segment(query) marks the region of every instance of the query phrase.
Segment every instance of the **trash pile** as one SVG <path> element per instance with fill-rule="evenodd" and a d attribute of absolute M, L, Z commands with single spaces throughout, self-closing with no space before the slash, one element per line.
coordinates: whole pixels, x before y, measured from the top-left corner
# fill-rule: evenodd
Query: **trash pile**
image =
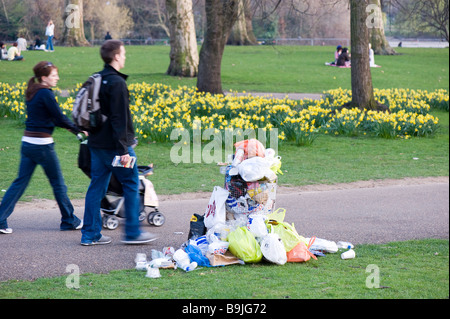
<path fill-rule="evenodd" d="M 265 149 L 261 142 L 255 139 L 250 139 L 235 143 L 235 156 L 230 158 L 228 163 L 219 163 L 221 172 L 225 175 L 224 187 L 215 186 L 204 214 L 194 214 L 191 219 L 188 239 L 178 251 L 171 247 L 165 247 L 162 252 L 152 250 L 152 262 L 147 262 L 145 255 L 138 254 L 135 261 L 137 270 L 147 270 L 147 277 L 156 278 L 160 277 L 159 268 L 181 268 L 186 271 L 191 271 L 199 267 L 214 267 L 236 264 L 257 263 L 263 260 L 280 265 L 290 262 L 306 262 L 312 258 L 317 260 L 317 256 L 325 256 L 325 253 L 335 253 L 340 249 L 349 249 L 340 256 L 344 259 L 354 258 L 355 254 L 351 243 L 330 241 L 316 237 L 306 238 L 298 234 L 294 225 L 285 221 L 286 212 L 284 208 L 275 209 L 278 174 L 283 174 L 281 170 L 281 157 L 271 148 Z"/>

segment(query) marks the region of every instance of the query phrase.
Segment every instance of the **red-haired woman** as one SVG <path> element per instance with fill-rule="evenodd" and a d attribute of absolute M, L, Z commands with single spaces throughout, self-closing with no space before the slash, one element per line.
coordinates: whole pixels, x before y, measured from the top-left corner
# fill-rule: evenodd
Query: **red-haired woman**
<path fill-rule="evenodd" d="M 82 221 L 74 215 L 74 209 L 67 195 L 67 190 L 55 150 L 52 135 L 55 127 L 65 128 L 77 135 L 80 131 L 77 126 L 62 113 L 51 88 L 56 86 L 59 79 L 57 67 L 50 62 L 43 61 L 38 63 L 33 69 L 35 75 L 29 80 L 26 92 L 27 118 L 25 123 L 26 129 L 22 138 L 21 157 L 18 175 L 5 194 L 0 205 L 0 234 L 12 234 L 12 229 L 8 227 L 7 219 L 12 213 L 17 202 L 20 198 L 28 185 L 36 166 L 41 165 L 53 189 L 53 192 L 62 216 L 60 230 L 70 230 L 81 229 Z"/>

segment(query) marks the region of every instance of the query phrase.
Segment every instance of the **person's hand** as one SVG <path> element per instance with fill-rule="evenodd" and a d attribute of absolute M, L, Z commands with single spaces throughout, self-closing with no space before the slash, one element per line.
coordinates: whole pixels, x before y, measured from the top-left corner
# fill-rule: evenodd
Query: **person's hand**
<path fill-rule="evenodd" d="M 131 158 L 129 154 L 124 154 L 126 155 L 122 155 L 120 160 L 121 164 L 125 166 L 126 165 L 130 162 Z"/>

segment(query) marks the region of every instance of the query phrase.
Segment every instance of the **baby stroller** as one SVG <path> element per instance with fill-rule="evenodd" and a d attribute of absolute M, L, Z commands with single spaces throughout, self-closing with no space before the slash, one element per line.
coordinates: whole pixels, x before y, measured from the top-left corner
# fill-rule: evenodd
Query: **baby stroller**
<path fill-rule="evenodd" d="M 140 208 L 139 221 L 143 222 L 146 218 L 148 224 L 159 227 L 165 223 L 165 217 L 158 209 L 159 202 L 152 183 L 146 177 L 154 173 L 152 164 L 148 166 L 138 166 L 140 184 L 139 186 Z M 113 173 L 105 196 L 101 202 L 101 207 L 103 227 L 112 230 L 116 229 L 120 223 L 120 218 L 126 218 L 125 212 L 123 192 L 122 186 Z M 90 170 L 90 152 L 87 143 L 87 139 L 80 138 L 80 149 L 78 157 L 78 167 L 91 179 Z"/>

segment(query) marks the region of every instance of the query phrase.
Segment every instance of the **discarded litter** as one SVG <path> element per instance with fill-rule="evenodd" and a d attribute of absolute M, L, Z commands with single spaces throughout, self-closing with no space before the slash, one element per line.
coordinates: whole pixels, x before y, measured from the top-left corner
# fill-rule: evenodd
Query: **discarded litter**
<path fill-rule="evenodd" d="M 340 249 L 348 250 L 341 254 L 341 259 L 350 259 L 356 256 L 353 244 L 343 241 L 336 242 L 317 237 L 305 238 L 298 233 L 293 223 L 289 223 L 286 208 L 275 208 L 278 175 L 283 174 L 281 169 L 282 159 L 273 149 L 266 149 L 256 138 L 235 143 L 236 150 L 234 156 L 228 156 L 228 163 L 218 163 L 225 180 L 223 185 L 214 187 L 207 206 L 203 214 L 193 214 L 190 220 L 189 234 L 186 242 L 178 249 L 171 247 L 164 247 L 162 253 L 152 249 L 152 260 L 147 262 L 145 254 L 137 254 L 136 259 L 136 270 L 146 270 L 148 278 L 158 278 L 162 275 L 158 272 L 160 268 L 180 268 L 187 272 L 204 267 L 215 267 L 259 262 L 263 260 L 279 265 L 283 265 L 288 262 L 307 262 L 311 259 L 317 260 L 329 253 L 334 254 Z M 174 232 L 174 234 L 185 234 L 182 232 Z"/>
<path fill-rule="evenodd" d="M 356 254 L 354 250 L 353 249 L 349 249 L 349 250 L 341 254 L 341 258 L 344 259 L 351 259 L 355 258 Z"/>

